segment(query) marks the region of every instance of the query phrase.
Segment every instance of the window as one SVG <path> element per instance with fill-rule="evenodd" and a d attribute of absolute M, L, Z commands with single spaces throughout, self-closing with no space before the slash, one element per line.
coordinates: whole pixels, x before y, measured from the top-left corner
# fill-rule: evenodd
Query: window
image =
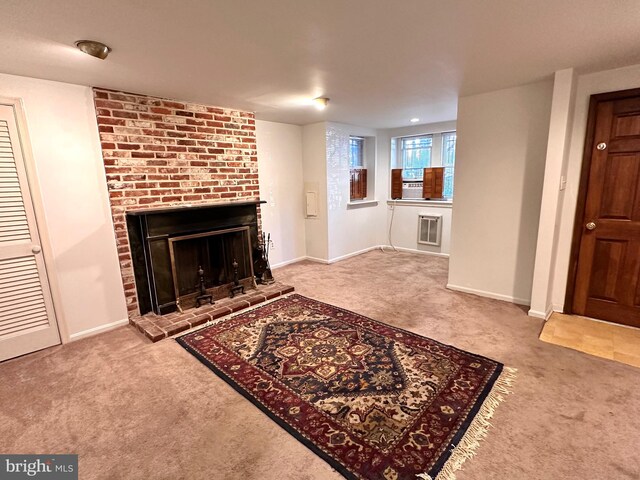
<path fill-rule="evenodd" d="M 417 199 L 424 199 L 429 192 L 433 191 L 423 185 L 423 179 L 425 175 L 425 169 L 433 169 L 440 179 L 436 179 L 435 198 L 449 200 L 453 199 L 454 181 L 454 172 L 457 136 L 456 131 L 446 131 L 406 136 L 393 137 L 391 144 L 391 192 L 392 198 Z M 427 176 L 435 173 L 427 171 Z"/>
<path fill-rule="evenodd" d="M 442 148 L 441 152 L 442 158 L 442 165 L 444 168 L 444 176 L 443 197 L 450 199 L 453 197 L 454 166 L 455 162 L 456 142 L 456 132 L 447 132 L 442 134 Z"/>
<path fill-rule="evenodd" d="M 406 137 L 402 138 L 400 147 L 403 173 L 403 179 L 408 180 L 422 180 L 423 174 L 423 169 L 431 166 L 431 154 L 433 143 L 433 135 L 423 135 L 425 136 Z"/>
<path fill-rule="evenodd" d="M 349 161 L 350 169 L 364 168 L 364 138 L 360 137 L 351 136 L 349 140 L 350 144 L 349 157 Z"/>
<path fill-rule="evenodd" d="M 365 168 L 364 153 L 364 145 L 365 139 L 362 137 L 350 136 L 349 141 L 349 155 L 350 177 L 350 200 L 364 200 L 367 196 L 368 185 L 367 182 L 367 169 Z"/>

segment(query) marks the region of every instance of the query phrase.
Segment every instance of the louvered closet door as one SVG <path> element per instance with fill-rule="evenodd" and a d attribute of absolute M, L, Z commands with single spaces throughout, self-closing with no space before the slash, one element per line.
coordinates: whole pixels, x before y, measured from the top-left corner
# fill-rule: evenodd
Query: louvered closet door
<path fill-rule="evenodd" d="M 18 130 L 14 115 L 14 107 L 10 105 L 0 105 L 0 361 L 61 343 L 52 304 L 29 187 Z"/>

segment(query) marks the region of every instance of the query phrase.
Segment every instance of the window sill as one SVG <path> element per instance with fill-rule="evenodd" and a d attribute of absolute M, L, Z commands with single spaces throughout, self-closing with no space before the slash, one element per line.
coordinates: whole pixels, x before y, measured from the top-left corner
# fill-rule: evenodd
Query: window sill
<path fill-rule="evenodd" d="M 397 206 L 425 206 L 441 208 L 452 208 L 453 202 L 452 200 L 431 200 L 409 199 L 400 199 L 396 200 L 388 200 L 387 203 L 388 205 Z"/>
<path fill-rule="evenodd" d="M 374 206 L 378 205 L 378 200 L 355 200 L 347 203 L 347 209 L 357 208 L 361 207 L 370 206 Z"/>

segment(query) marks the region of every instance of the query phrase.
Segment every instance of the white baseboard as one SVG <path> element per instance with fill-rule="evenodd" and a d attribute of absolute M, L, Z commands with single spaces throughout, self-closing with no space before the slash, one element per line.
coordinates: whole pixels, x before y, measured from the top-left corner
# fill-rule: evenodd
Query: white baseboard
<path fill-rule="evenodd" d="M 274 270 L 285 266 L 288 265 L 302 261 L 309 258 L 310 257 L 303 256 L 288 260 L 271 265 L 271 269 Z"/>
<path fill-rule="evenodd" d="M 554 311 L 553 305 L 549 305 L 546 310 L 547 311 L 542 311 L 530 309 L 528 312 L 528 315 L 535 318 L 539 318 L 545 320 L 546 322 L 551 315 Z"/>
<path fill-rule="evenodd" d="M 377 245 L 375 246 L 369 247 L 355 252 L 330 259 L 326 262 L 329 264 L 332 264 L 346 259 L 366 253 L 370 251 L 376 250 L 381 248 L 381 246 Z"/>
<path fill-rule="evenodd" d="M 325 259 L 322 259 L 310 256 L 307 256 L 302 259 L 304 260 L 308 260 L 316 263 L 325 264 L 329 264 L 329 261 Z"/>
<path fill-rule="evenodd" d="M 389 245 L 383 245 L 375 248 L 381 248 L 390 249 L 395 248 L 396 250 L 404 252 L 421 254 L 440 257 L 449 258 L 449 254 L 445 253 L 427 251 L 408 248 L 402 247 L 393 247 Z"/>
<path fill-rule="evenodd" d="M 451 284 L 447 284 L 446 287 L 451 290 L 472 294 L 493 299 L 505 301 L 516 304 L 521 305 L 529 306 L 531 301 L 527 299 L 517 298 L 510 296 L 486 291 L 469 288 Z"/>
<path fill-rule="evenodd" d="M 69 338 L 70 341 L 74 341 L 90 336 L 110 330 L 129 323 L 129 318 L 125 319 L 119 320 L 118 321 L 102 325 L 89 329 L 78 332 L 70 335 Z"/>
<path fill-rule="evenodd" d="M 314 262 L 323 264 L 327 265 L 339 262 L 340 261 L 356 256 L 366 253 L 370 251 L 376 250 L 381 248 L 381 246 L 374 246 L 361 250 L 337 257 L 332 258 L 327 260 L 328 259 L 323 259 L 315 257 L 309 256 L 304 257 L 304 259 Z"/>
<path fill-rule="evenodd" d="M 356 256 L 372 251 L 385 249 L 388 252 L 392 247 L 388 245 L 376 245 L 361 250 L 337 257 L 329 259 L 324 259 L 311 256 L 304 256 L 278 263 L 279 264 L 272 265 L 272 270 L 305 260 L 327 265 L 335 263 Z M 398 251 L 427 255 L 440 257 L 449 258 L 449 254 L 443 253 L 426 251 L 401 247 L 394 247 Z"/>

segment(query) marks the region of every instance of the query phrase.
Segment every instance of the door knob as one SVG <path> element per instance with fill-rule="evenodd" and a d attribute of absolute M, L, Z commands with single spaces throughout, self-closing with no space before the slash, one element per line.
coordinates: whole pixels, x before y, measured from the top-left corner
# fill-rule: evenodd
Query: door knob
<path fill-rule="evenodd" d="M 32 253 L 37 254 L 41 252 L 41 247 L 37 245 L 36 245 L 31 248 Z"/>
<path fill-rule="evenodd" d="M 591 231 L 595 229 L 596 227 L 596 223 L 592 222 L 590 222 L 585 225 L 586 229 L 590 230 Z"/>
<path fill-rule="evenodd" d="M 601 151 L 606 149 L 607 145 L 605 142 L 600 142 L 602 143 L 597 144 L 596 148 Z"/>

